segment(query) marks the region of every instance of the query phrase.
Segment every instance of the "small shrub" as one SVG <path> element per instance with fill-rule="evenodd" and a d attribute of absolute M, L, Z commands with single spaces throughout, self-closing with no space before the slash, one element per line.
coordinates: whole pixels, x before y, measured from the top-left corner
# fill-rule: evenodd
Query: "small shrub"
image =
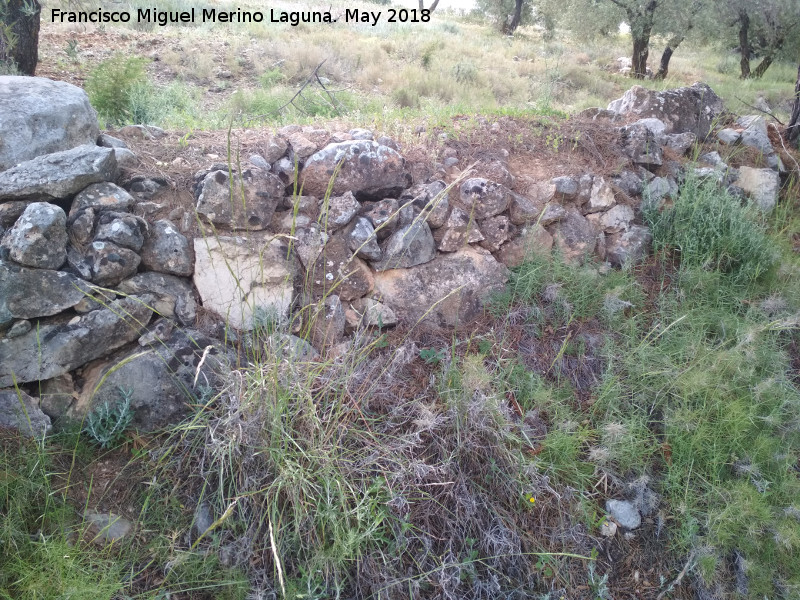
<path fill-rule="evenodd" d="M 468 62 L 458 62 L 453 68 L 453 75 L 458 82 L 465 84 L 474 83 L 477 78 L 477 69 L 472 62 L 466 61 Z"/>
<path fill-rule="evenodd" d="M 659 213 L 655 210 L 646 211 L 646 217 L 652 228 L 656 250 L 669 249 L 679 254 L 682 266 L 717 270 L 728 275 L 737 283 L 752 283 L 770 271 L 777 259 L 777 255 L 754 208 L 742 204 L 712 182 L 689 180 L 684 185 L 674 205 Z"/>
<path fill-rule="evenodd" d="M 131 100 L 137 88 L 147 81 L 145 70 L 146 59 L 135 57 L 129 57 L 119 54 L 102 62 L 91 72 L 87 81 L 86 89 L 92 104 L 101 116 L 113 123 L 123 122 L 130 116 Z"/>
<path fill-rule="evenodd" d="M 279 68 L 273 68 L 261 75 L 259 79 L 261 86 L 266 89 L 269 89 L 278 84 L 283 83 L 286 79 L 286 77 Z"/>
<path fill-rule="evenodd" d="M 132 391 L 120 388 L 119 392 L 123 399 L 112 406 L 107 402 L 97 406 L 89 413 L 84 430 L 90 438 L 103 448 L 113 446 L 120 440 L 133 418 L 133 412 L 131 408 Z"/>
<path fill-rule="evenodd" d="M 408 88 L 403 87 L 395 90 L 392 95 L 393 101 L 401 108 L 420 108 L 420 97 L 417 92 Z"/>

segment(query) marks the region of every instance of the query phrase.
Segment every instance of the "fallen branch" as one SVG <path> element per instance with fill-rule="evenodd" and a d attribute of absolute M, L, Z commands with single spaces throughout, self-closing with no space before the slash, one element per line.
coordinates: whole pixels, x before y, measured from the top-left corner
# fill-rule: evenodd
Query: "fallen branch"
<path fill-rule="evenodd" d="M 786 125 L 771 112 L 750 104 L 742 100 L 738 96 L 734 96 L 737 100 L 747 107 L 757 111 L 770 117 L 774 119 L 778 123 L 783 126 Z"/>

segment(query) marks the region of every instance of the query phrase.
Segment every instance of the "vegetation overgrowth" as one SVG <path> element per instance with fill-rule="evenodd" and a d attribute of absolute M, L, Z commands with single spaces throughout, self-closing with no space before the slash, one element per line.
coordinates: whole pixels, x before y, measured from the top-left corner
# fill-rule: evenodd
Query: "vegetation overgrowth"
<path fill-rule="evenodd" d="M 794 599 L 800 592 L 800 332 L 800 265 L 794 245 L 800 237 L 797 182 L 790 183 L 775 211 L 766 219 L 707 183 L 689 180 L 671 207 L 645 215 L 653 231 L 655 255 L 642 265 L 608 272 L 591 261 L 579 266 L 531 255 L 487 308 L 487 317 L 447 334 L 378 328 L 359 330 L 349 353 L 310 360 L 282 341 L 288 325 L 267 318 L 254 332 L 235 337 L 241 365 L 222 385 L 191 398 L 192 412 L 183 423 L 156 436 L 117 431 L 119 414 L 99 437 L 78 426 L 37 442 L 4 436 L 0 449 L 0 598 L 618 598 L 634 592 L 649 598 L 729 597 Z M 88 76 L 87 88 L 106 123 L 144 122 L 174 128 L 219 127 L 234 120 L 247 126 L 334 118 L 396 132 L 404 121 L 441 120 L 462 112 L 554 113 L 607 103 L 631 83 L 603 68 L 624 54 L 613 37 L 580 45 L 524 28 L 512 40 L 469 18 L 444 15 L 426 28 L 356 29 L 348 39 L 311 27 L 232 30 L 223 63 L 243 85 L 211 110 L 198 110 L 219 66 L 188 49 L 210 32 L 182 28 L 172 54 L 159 59 L 179 81 L 160 85 L 153 62 L 116 57 L 92 67 L 78 59 L 71 66 Z M 794 79 L 791 66 L 775 64 L 760 81 L 737 82 L 734 57 L 724 52 L 680 46 L 668 80 L 647 86 L 669 87 L 703 78 L 736 109 L 763 96 L 780 115 Z M 605 537 L 607 498 L 629 498 L 645 519 L 632 536 Z M 332 105 L 319 90 L 300 106 L 277 112 L 323 59 L 338 102 Z M 88 522 L 89 508 L 122 512 L 135 523 L 135 533 L 111 543 Z"/>

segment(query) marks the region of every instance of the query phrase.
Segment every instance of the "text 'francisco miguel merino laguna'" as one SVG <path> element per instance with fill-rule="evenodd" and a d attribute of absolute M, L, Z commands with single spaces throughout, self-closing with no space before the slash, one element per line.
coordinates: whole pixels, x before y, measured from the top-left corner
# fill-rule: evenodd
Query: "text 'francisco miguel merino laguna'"
<path fill-rule="evenodd" d="M 211 8 L 199 10 L 193 8 L 186 11 L 161 11 L 154 9 L 138 9 L 134 11 L 108 11 L 101 8 L 90 11 L 69 11 L 53 8 L 51 12 L 51 20 L 55 23 L 116 23 L 143 22 L 156 24 L 163 27 L 172 24 L 217 23 L 282 23 L 296 26 L 302 23 L 333 23 L 338 21 L 330 11 L 283 11 L 271 9 L 267 12 L 235 10 L 224 11 Z M 390 23 L 425 22 L 430 21 L 430 11 L 426 9 L 387 9 L 386 20 Z M 365 11 L 354 9 L 345 9 L 343 17 L 345 23 L 363 23 L 375 26 L 381 18 L 383 11 Z"/>

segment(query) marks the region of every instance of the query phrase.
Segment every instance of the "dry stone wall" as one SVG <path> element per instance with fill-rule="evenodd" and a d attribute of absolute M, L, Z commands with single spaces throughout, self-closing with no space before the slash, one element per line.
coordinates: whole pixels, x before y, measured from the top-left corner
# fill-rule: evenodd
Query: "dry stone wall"
<path fill-rule="evenodd" d="M 704 84 L 659 93 L 636 87 L 606 109 L 593 109 L 580 115 L 606 127 L 627 159 L 626 168 L 610 175 L 583 172 L 542 180 L 520 193 L 504 156 L 482 161 L 479 178 L 468 172 L 450 183 L 438 177 L 416 179 L 397 142 L 362 129 L 339 132 L 296 126 L 284 127 L 268 138 L 240 170 L 216 163 L 194 175 L 194 207 L 174 220 L 151 218 L 167 180 L 124 170 L 136 160 L 123 141 L 97 131 L 96 118 L 82 90 L 45 79 L 0 77 L 0 237 L 0 424 L 37 435 L 55 421 L 79 421 L 100 402 L 114 402 L 123 392 L 131 401 L 137 427 L 149 431 L 176 420 L 242 360 L 227 343 L 238 334 L 268 325 L 286 332 L 269 343 L 284 343 L 284 355 L 308 358 L 347 350 L 347 334 L 361 327 L 453 327 L 467 325 L 481 313 L 487 296 L 505 285 L 510 269 L 521 264 L 529 253 L 549 254 L 555 250 L 570 261 L 596 260 L 612 268 L 638 261 L 648 254 L 652 238 L 640 215 L 643 206 L 658 208 L 676 196 L 689 168 L 769 212 L 775 205 L 785 169 L 771 145 L 766 124 L 759 116 L 727 120 L 728 128 L 714 128 L 723 115 L 722 101 Z M 714 151 L 702 156 L 697 166 L 680 159 L 700 142 L 745 146 L 759 153 L 762 165 L 733 169 Z M 199 307 L 227 323 L 227 331 L 216 337 L 196 324 Z M 130 135 L 153 136 L 158 128 L 130 127 Z M 458 168 L 456 151 L 447 156 L 443 168 Z M 39 132 L 41 122 L 49 122 L 53 131 Z"/>

